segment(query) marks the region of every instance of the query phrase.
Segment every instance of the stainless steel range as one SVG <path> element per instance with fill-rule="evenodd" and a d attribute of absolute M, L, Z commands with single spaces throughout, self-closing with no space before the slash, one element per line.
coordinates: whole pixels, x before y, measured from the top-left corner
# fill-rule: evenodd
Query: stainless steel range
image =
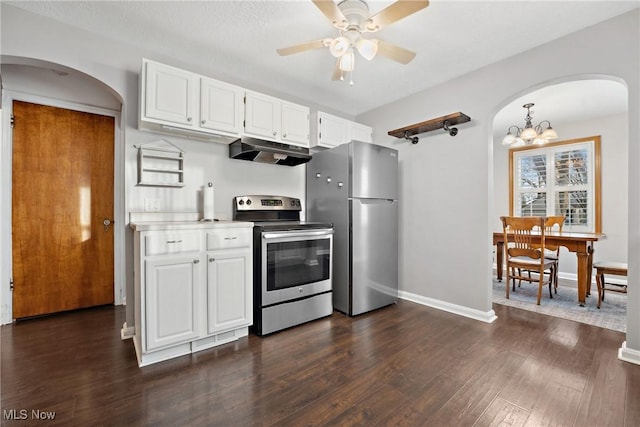
<path fill-rule="evenodd" d="M 281 196 L 259 195 L 234 197 L 233 220 L 254 222 L 254 324 L 251 330 L 259 335 L 265 335 L 312 320 L 327 316 L 332 313 L 332 272 L 333 226 L 329 223 L 312 223 L 300 221 L 301 204 L 299 199 Z"/>

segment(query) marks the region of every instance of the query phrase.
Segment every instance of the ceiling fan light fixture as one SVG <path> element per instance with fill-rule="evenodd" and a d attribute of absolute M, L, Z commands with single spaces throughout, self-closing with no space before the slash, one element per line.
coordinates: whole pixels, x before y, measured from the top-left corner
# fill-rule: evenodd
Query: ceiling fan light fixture
<path fill-rule="evenodd" d="M 340 70 L 344 71 L 345 72 L 349 72 L 353 71 L 354 67 L 355 58 L 354 53 L 352 49 L 349 49 L 340 59 L 340 65 L 339 63 Z"/>
<path fill-rule="evenodd" d="M 350 47 L 350 42 L 345 36 L 341 36 L 332 40 L 329 46 L 330 53 L 337 58 L 343 56 L 347 52 Z"/>
<path fill-rule="evenodd" d="M 372 40 L 361 38 L 356 42 L 356 47 L 361 56 L 370 61 L 376 56 L 378 49 L 378 45 L 377 40 Z"/>
<path fill-rule="evenodd" d="M 321 48 L 328 48 L 332 57 L 337 58 L 331 80 L 341 80 L 341 72 L 353 72 L 355 58 L 354 50 L 358 51 L 361 56 L 370 61 L 377 56 L 381 56 L 402 64 L 408 64 L 417 54 L 379 39 L 363 39 L 362 34 L 368 32 L 375 32 L 387 27 L 427 7 L 429 0 L 396 0 L 382 10 L 372 15 L 366 0 L 310 0 L 339 32 L 336 38 L 324 38 L 275 50 L 281 57 Z"/>

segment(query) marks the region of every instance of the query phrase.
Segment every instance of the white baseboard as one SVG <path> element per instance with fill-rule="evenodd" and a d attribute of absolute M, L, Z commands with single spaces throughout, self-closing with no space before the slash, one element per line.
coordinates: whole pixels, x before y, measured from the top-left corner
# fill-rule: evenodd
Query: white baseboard
<path fill-rule="evenodd" d="M 410 293 L 403 291 L 399 291 L 399 298 L 444 311 L 481 321 L 487 323 L 491 323 L 497 319 L 494 310 L 490 310 L 486 312 L 481 311 L 435 299 L 430 298 L 415 294 Z"/>
<path fill-rule="evenodd" d="M 130 339 L 134 336 L 135 332 L 135 328 L 133 327 L 128 327 L 126 322 L 124 322 L 121 331 L 121 340 Z"/>
<path fill-rule="evenodd" d="M 640 351 L 632 349 L 626 347 L 626 341 L 624 341 L 621 346 L 618 352 L 618 359 L 631 363 L 635 364 L 640 365 Z"/>

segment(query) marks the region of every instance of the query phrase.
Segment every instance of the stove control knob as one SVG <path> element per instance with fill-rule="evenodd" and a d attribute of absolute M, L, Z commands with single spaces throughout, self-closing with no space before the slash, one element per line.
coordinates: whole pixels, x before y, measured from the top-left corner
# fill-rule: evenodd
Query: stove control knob
<path fill-rule="evenodd" d="M 242 206 L 243 204 L 244 206 L 244 200 L 240 199 L 238 203 L 238 204 Z"/>
<path fill-rule="evenodd" d="M 291 206 L 295 206 L 296 205 L 296 201 L 295 200 L 291 200 Z"/>
<path fill-rule="evenodd" d="M 250 204 L 252 203 L 250 199 L 248 200 L 247 200 L 246 204 L 248 205 L 252 205 Z"/>

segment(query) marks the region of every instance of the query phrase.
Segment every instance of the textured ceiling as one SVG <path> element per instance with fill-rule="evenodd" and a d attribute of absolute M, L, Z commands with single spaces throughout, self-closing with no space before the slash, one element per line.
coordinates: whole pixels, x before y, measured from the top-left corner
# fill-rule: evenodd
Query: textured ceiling
<path fill-rule="evenodd" d="M 455 77 L 638 7 L 638 1 L 469 1 L 433 0 L 427 8 L 375 34 L 376 37 L 416 52 L 416 58 L 405 66 L 380 57 L 369 62 L 357 56 L 352 87 L 346 82 L 330 81 L 335 59 L 324 49 L 283 57 L 276 54 L 275 50 L 307 41 L 336 36 L 337 32 L 310 0 L 292 1 L 68 1 L 2 1 L 8 4 L 172 58 L 182 63 L 195 65 L 204 70 L 212 70 L 211 76 L 220 79 L 231 76 L 233 81 L 255 88 L 269 88 L 276 92 L 330 107 L 354 116 Z M 376 13 L 393 2 L 387 1 L 368 1 L 371 12 Z"/>

